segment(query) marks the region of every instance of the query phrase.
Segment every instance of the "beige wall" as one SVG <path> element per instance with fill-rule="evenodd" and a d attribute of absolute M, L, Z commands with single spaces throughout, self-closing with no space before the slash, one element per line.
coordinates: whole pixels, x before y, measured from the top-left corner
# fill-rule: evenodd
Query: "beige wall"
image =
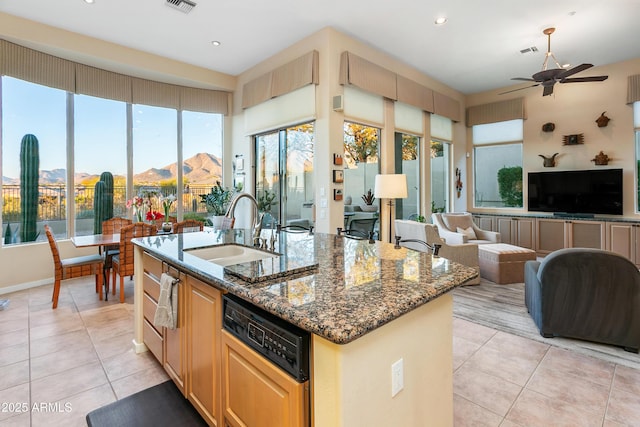
<path fill-rule="evenodd" d="M 468 96 L 466 105 L 471 106 L 524 96 L 527 118 L 524 122 L 523 162 L 524 175 L 531 171 L 550 170 L 543 167 L 539 154 L 550 156 L 557 152 L 557 165 L 554 170 L 590 169 L 602 167 L 623 168 L 624 202 L 624 217 L 637 217 L 635 210 L 635 142 L 632 105 L 626 105 L 627 85 L 627 76 L 640 73 L 640 58 L 605 66 L 595 67 L 575 76 L 609 75 L 605 82 L 587 83 L 555 84 L 554 95 L 543 97 L 541 86 L 499 96 L 499 92 L 525 86 L 523 84 Z M 584 145 L 563 146 L 563 135 L 584 133 Z M 607 166 L 597 166 L 591 161 L 601 150 L 612 159 Z M 473 207 L 473 177 L 470 173 L 466 181 L 468 189 L 468 206 Z M 599 128 L 595 121 L 604 111 L 611 120 L 607 127 Z M 550 133 L 542 132 L 541 127 L 546 122 L 555 122 L 555 130 Z M 500 209 L 500 212 L 526 212 L 526 210 Z M 489 209 L 473 209 L 479 212 L 497 212 Z M 472 171 L 472 157 L 467 164 L 467 170 Z M 470 128 L 467 138 L 471 146 Z M 525 186 L 524 201 L 528 197 Z M 469 152 L 474 152 L 469 145 Z"/>

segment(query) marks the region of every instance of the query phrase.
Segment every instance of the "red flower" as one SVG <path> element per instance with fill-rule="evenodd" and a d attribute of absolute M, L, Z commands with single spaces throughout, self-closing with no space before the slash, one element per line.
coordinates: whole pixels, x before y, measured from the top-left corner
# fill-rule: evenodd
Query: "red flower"
<path fill-rule="evenodd" d="M 161 213 L 157 211 L 153 211 L 151 210 L 147 212 L 146 216 L 146 220 L 148 221 L 152 221 L 159 220 L 164 218 L 164 215 Z"/>

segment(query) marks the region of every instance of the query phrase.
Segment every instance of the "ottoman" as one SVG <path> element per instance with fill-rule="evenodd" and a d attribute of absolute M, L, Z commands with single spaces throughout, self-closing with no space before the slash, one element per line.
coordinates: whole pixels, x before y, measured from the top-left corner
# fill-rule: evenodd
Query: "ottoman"
<path fill-rule="evenodd" d="M 482 244 L 478 246 L 479 252 L 479 257 L 480 275 L 484 278 L 498 284 L 519 283 L 524 281 L 524 265 L 527 260 L 536 260 L 536 253 L 532 250 L 508 244 L 499 243 L 495 244 Z"/>

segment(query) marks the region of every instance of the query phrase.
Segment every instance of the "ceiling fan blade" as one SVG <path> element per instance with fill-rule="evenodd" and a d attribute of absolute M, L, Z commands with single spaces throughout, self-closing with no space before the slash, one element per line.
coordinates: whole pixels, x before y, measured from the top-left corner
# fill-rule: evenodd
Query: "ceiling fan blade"
<path fill-rule="evenodd" d="M 544 86 L 543 95 L 543 96 L 547 96 L 552 94 L 553 92 L 553 85 L 548 85 L 550 86 Z"/>
<path fill-rule="evenodd" d="M 499 93 L 499 95 L 505 94 L 521 90 L 527 89 L 532 87 L 539 86 L 539 84 L 536 84 L 532 85 L 520 88 L 507 91 Z"/>
<path fill-rule="evenodd" d="M 586 82 L 594 82 L 607 80 L 608 76 L 592 76 L 590 77 L 568 78 L 563 79 L 559 82 L 562 83 L 567 83 Z"/>
<path fill-rule="evenodd" d="M 578 73 L 594 66 L 591 64 L 580 64 L 561 73 L 557 75 L 557 79 L 563 79 L 572 75 Z"/>
<path fill-rule="evenodd" d="M 511 80 L 524 81 L 537 81 L 531 78 L 523 78 L 517 77 L 515 78 L 511 78 Z"/>

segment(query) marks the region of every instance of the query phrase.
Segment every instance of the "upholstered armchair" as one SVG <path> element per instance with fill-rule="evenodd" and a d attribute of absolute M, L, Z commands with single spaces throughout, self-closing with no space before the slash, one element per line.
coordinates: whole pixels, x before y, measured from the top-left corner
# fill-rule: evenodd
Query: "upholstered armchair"
<path fill-rule="evenodd" d="M 439 256 L 466 266 L 473 267 L 479 274 L 479 262 L 478 245 L 473 243 L 454 245 L 448 244 L 439 236 L 437 227 L 431 224 L 408 220 L 395 220 L 395 235 L 400 236 L 405 239 L 416 239 L 421 240 L 431 245 L 436 244 L 441 245 L 439 252 Z M 425 247 L 417 243 L 411 242 L 400 242 L 401 246 L 420 251 L 426 251 Z M 480 284 L 480 276 L 468 282 L 466 282 L 470 285 Z"/>
<path fill-rule="evenodd" d="M 556 250 L 540 261 L 527 261 L 525 265 L 525 305 L 543 337 L 561 336 L 621 346 L 626 350 L 637 353 L 640 346 L 640 273 L 635 265 L 629 260 L 615 253 L 598 249 L 576 248 Z"/>
<path fill-rule="evenodd" d="M 432 213 L 432 222 L 437 226 L 440 237 L 444 239 L 449 244 L 475 243 L 477 244 L 496 243 L 501 243 L 500 233 L 481 229 L 474 224 L 471 213 Z"/>

